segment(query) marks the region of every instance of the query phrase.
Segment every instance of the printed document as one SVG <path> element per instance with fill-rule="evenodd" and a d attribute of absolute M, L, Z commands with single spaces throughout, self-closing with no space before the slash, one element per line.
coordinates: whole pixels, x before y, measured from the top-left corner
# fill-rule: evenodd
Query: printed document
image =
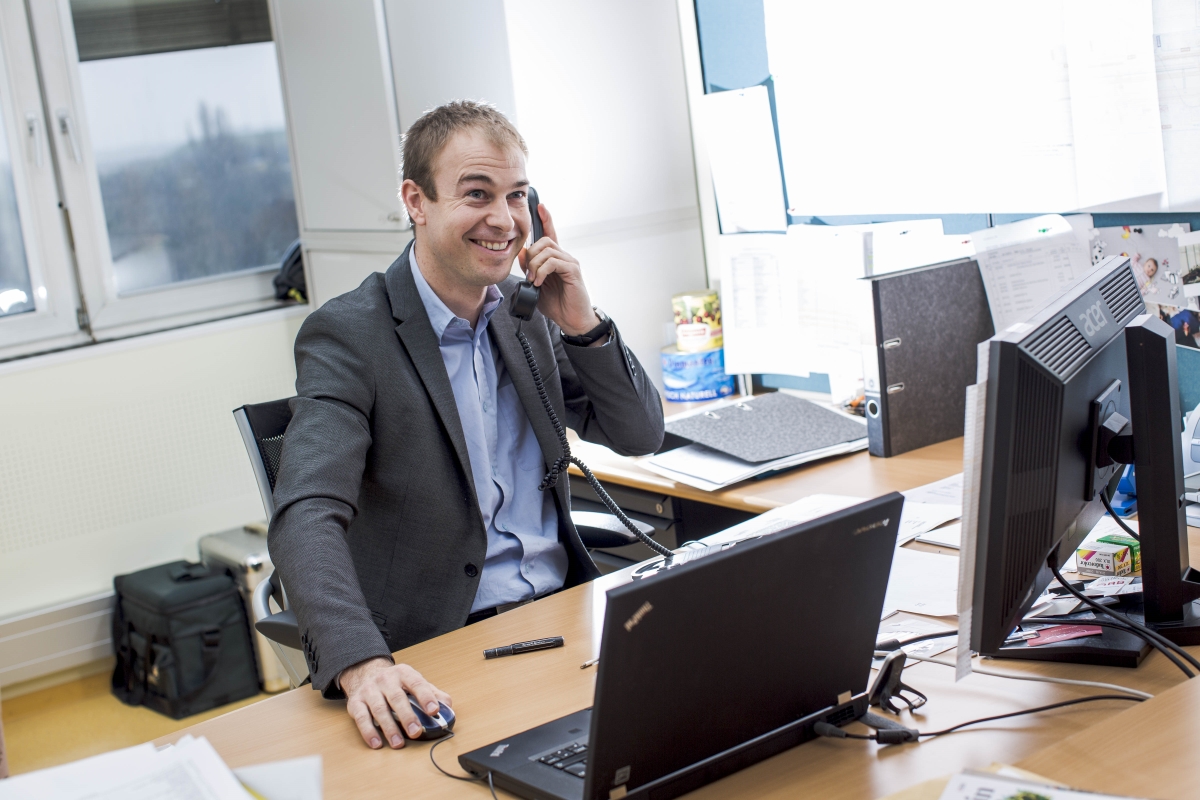
<path fill-rule="evenodd" d="M 701 98 L 702 135 L 708 153 L 722 234 L 786 230 L 787 220 L 782 178 L 768 93 L 764 85 L 707 94 Z"/>

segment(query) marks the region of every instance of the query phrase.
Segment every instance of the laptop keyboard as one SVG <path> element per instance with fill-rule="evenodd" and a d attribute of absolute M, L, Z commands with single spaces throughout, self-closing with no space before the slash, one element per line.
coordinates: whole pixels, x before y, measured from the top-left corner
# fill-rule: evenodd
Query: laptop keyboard
<path fill-rule="evenodd" d="M 586 774 L 587 752 L 587 744 L 577 743 L 543 756 L 537 760 L 541 763 L 582 779 Z"/>

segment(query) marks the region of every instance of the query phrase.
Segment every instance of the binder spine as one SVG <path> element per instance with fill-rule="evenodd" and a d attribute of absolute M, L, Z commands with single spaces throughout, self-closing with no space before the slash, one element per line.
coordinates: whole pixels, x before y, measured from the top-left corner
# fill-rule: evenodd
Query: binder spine
<path fill-rule="evenodd" d="M 871 305 L 872 321 L 871 344 L 863 344 L 864 400 L 868 434 L 868 452 L 873 456 L 890 458 L 891 454 L 887 409 L 886 377 L 883 354 L 881 324 L 879 310 L 879 286 L 877 281 L 871 281 Z"/>

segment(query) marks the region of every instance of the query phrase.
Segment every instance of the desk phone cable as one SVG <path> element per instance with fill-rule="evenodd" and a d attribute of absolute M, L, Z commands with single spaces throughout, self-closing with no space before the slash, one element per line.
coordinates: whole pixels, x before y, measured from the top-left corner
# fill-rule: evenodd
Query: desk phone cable
<path fill-rule="evenodd" d="M 564 429 L 549 399 L 532 349 L 518 322 L 517 336 L 531 372 L 539 398 L 556 432 L 561 452 L 541 482 L 539 490 L 544 491 L 555 486 L 560 475 L 566 472 L 572 462 L 578 467 L 591 487 L 611 513 L 638 539 L 669 562 L 675 556 L 672 551 L 642 532 L 608 494 L 589 468 L 577 457 L 573 455 Z"/>
<path fill-rule="evenodd" d="M 450 778 L 462 781 L 471 782 L 486 782 L 494 800 L 498 800 L 495 790 L 491 771 L 489 770 L 485 778 L 471 775 L 469 776 L 463 776 L 452 774 L 440 766 L 436 761 L 434 756 L 434 752 L 437 746 L 455 737 L 454 732 L 450 732 L 431 744 L 429 751 L 429 755 L 431 762 L 436 769 L 444 775 Z"/>

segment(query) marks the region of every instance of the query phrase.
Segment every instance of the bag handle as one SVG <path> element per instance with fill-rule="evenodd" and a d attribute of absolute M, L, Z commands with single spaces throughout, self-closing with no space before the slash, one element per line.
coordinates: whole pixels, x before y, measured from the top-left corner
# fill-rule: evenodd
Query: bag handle
<path fill-rule="evenodd" d="M 184 563 L 173 566 L 169 572 L 169 576 L 173 582 L 181 582 L 203 578 L 210 576 L 210 570 L 206 565 L 197 563 L 198 564 Z"/>

